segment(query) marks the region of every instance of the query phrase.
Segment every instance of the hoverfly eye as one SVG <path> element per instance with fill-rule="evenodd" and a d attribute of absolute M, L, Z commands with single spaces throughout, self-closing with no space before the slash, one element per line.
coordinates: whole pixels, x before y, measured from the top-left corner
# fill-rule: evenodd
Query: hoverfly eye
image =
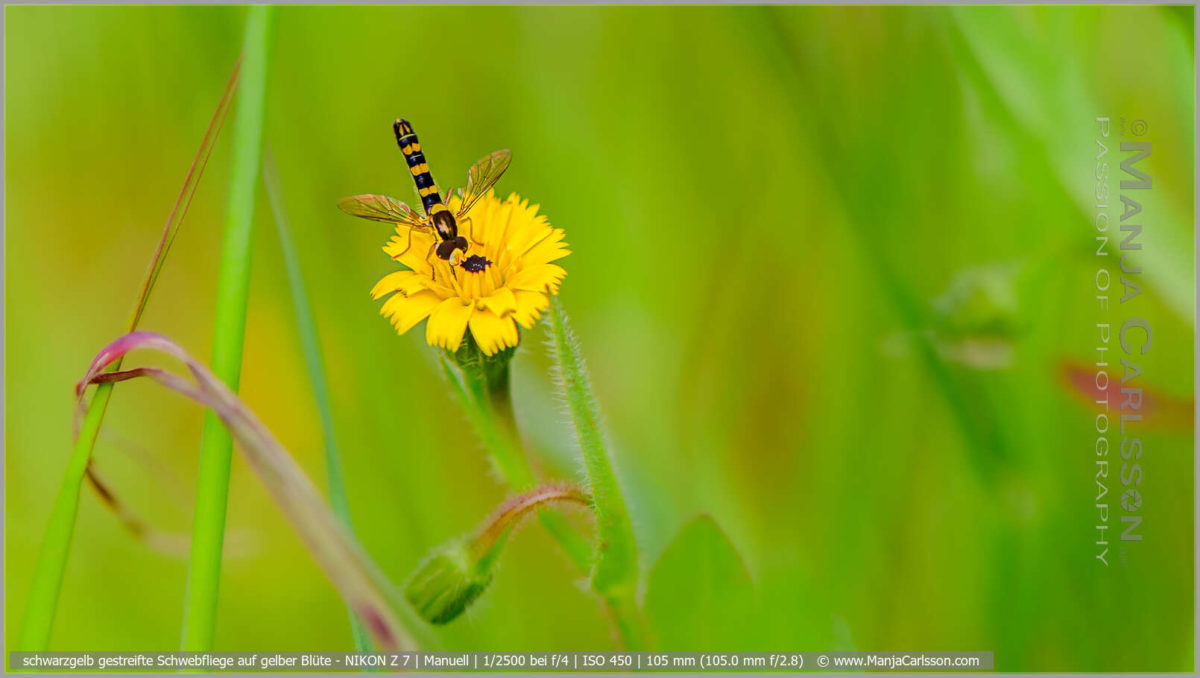
<path fill-rule="evenodd" d="M 446 240 L 439 244 L 436 249 L 436 255 L 440 258 L 448 261 L 455 249 L 455 241 L 451 240 Z"/>

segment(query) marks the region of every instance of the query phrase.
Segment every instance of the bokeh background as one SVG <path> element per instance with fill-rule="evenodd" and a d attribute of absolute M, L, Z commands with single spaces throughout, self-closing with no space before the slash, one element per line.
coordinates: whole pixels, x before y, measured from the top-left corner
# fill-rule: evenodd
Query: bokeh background
<path fill-rule="evenodd" d="M 333 205 L 353 192 L 413 193 L 389 126 L 398 115 L 414 122 L 440 185 L 462 185 L 470 162 L 497 148 L 514 148 L 514 164 L 499 186 L 535 200 L 573 245 L 562 295 L 580 334 L 648 568 L 687 519 L 708 512 L 743 555 L 759 599 L 753 621 L 729 644 L 748 649 L 994 650 L 998 669 L 1190 669 L 1193 665 L 1193 10 L 1189 8 L 286 8 L 277 15 L 266 128 L 320 330 L 356 526 L 367 549 L 397 582 L 436 544 L 471 529 L 506 495 L 439 377 L 420 335 L 396 337 L 367 292 L 394 265 L 380 251 L 389 229 L 344 216 Z M 121 333 L 161 228 L 239 51 L 245 8 L 8 8 L 5 17 L 5 641 L 16 639 L 40 538 L 71 447 L 72 387 L 98 349 Z M 1154 189 L 1144 196 L 1142 313 L 1153 323 L 1155 345 L 1140 365 L 1165 414 L 1144 426 L 1144 541 L 1110 550 L 1110 567 L 1096 564 L 1092 412 L 1063 375 L 1094 360 L 1094 190 L 1096 117 L 1148 121 Z M 242 460 L 235 457 L 217 649 L 341 650 L 352 646 L 343 606 Z M 86 489 L 51 649 L 174 650 L 178 645 L 187 558 L 137 541 Z M 489 593 L 443 633 L 449 649 L 613 649 L 616 643 L 603 613 L 544 531 L 529 526 L 508 549 Z M 125 503 L 165 532 L 188 532 L 202 411 L 145 383 L 118 387 L 95 458 Z M 242 395 L 318 482 L 323 483 L 322 443 L 275 230 L 261 192 Z M 142 323 L 207 357 L 229 161 L 229 134 L 222 137 Z M 545 477 L 580 477 L 568 422 L 550 387 L 540 328 L 525 335 L 514 369 L 519 420 Z"/>

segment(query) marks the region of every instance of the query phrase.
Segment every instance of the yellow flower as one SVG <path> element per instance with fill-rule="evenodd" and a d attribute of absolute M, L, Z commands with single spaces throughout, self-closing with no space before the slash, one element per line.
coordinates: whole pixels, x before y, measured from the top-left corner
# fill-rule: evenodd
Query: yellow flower
<path fill-rule="evenodd" d="M 490 193 L 474 205 L 464 222 L 459 224 L 459 234 L 466 236 L 469 244 L 466 253 L 456 250 L 450 263 L 429 252 L 438 239 L 432 231 L 400 225 L 383 251 L 409 269 L 387 274 L 371 291 L 375 300 L 390 294 L 380 310 L 401 335 L 428 317 L 425 334 L 428 344 L 455 351 L 460 347 L 467 327 L 483 354 L 490 356 L 519 342 L 518 325 L 531 329 L 549 304 L 548 294 L 556 294 L 567 271 L 552 262 L 569 254 L 562 229 L 553 228 L 538 207 L 514 194 L 502 201 Z M 455 212 L 462 200 L 455 194 L 446 205 Z"/>

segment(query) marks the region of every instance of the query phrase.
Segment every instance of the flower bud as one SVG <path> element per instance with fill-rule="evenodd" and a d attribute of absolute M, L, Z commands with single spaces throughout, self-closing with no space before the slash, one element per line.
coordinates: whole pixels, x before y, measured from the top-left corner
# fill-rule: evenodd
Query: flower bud
<path fill-rule="evenodd" d="M 476 558 L 465 540 L 455 540 L 444 546 L 427 559 L 411 577 L 405 591 L 406 597 L 420 615 L 432 624 L 445 624 L 456 618 L 484 592 L 492 580 L 491 563 L 493 558 Z"/>
<path fill-rule="evenodd" d="M 456 618 L 484 592 L 492 580 L 494 566 L 510 536 L 525 516 L 550 503 L 565 502 L 588 506 L 591 501 L 591 497 L 575 486 L 562 484 L 544 486 L 511 498 L 502 504 L 470 539 L 455 539 L 439 548 L 418 567 L 404 590 L 407 600 L 422 617 L 433 624 L 445 624 Z"/>

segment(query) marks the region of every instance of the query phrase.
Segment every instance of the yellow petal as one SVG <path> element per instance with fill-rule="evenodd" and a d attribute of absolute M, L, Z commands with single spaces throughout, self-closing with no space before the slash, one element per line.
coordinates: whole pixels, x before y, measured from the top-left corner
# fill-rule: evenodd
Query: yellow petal
<path fill-rule="evenodd" d="M 441 302 L 431 313 L 429 321 L 426 326 L 426 340 L 432 346 L 439 346 L 455 352 L 460 345 L 469 320 L 474 310 L 474 305 L 457 297 L 452 297 Z"/>
<path fill-rule="evenodd" d="M 385 295 L 396 291 L 407 277 L 413 274 L 411 271 L 397 271 L 387 275 L 376 284 L 371 291 L 371 295 L 373 299 L 378 299 Z"/>
<path fill-rule="evenodd" d="M 541 264 L 523 268 L 512 275 L 507 282 L 506 286 L 514 290 L 522 290 L 542 292 L 548 289 L 557 289 L 558 283 L 566 276 L 566 271 L 560 266 L 553 264 Z"/>
<path fill-rule="evenodd" d="M 512 317 L 524 327 L 528 329 L 532 328 L 539 318 L 541 314 L 549 305 L 549 301 L 546 295 L 540 292 L 522 291 L 515 291 L 514 295 L 517 303 L 517 308 Z"/>
<path fill-rule="evenodd" d="M 469 326 L 475 341 L 486 355 L 490 356 L 503 349 L 517 345 L 519 337 L 516 325 L 511 317 L 501 317 L 487 310 L 479 310 L 470 316 Z"/>
<path fill-rule="evenodd" d="M 489 191 L 488 195 L 479 200 L 466 217 L 470 222 L 465 228 L 470 231 L 475 240 L 485 243 L 490 243 L 496 240 L 500 235 L 500 230 L 505 223 L 497 218 L 496 209 L 500 204 Z M 459 208 L 451 206 L 452 211 Z"/>
<path fill-rule="evenodd" d="M 565 235 L 561 229 L 554 229 L 553 234 L 531 247 L 523 256 L 522 261 L 527 265 L 544 264 L 566 256 L 571 253 L 563 239 Z"/>
<path fill-rule="evenodd" d="M 381 307 L 381 314 L 390 319 L 393 325 L 399 334 L 403 334 L 429 315 L 442 301 L 434 292 L 422 291 L 407 297 L 399 294 L 391 296 Z"/>
<path fill-rule="evenodd" d="M 523 254 L 533 246 L 543 239 L 550 239 L 554 237 L 553 230 L 544 217 L 515 219 L 517 227 L 510 228 L 506 238 L 507 248 L 514 256 Z"/>
<path fill-rule="evenodd" d="M 371 292 L 373 298 L 378 299 L 393 292 L 399 292 L 406 296 L 412 295 L 426 288 L 425 279 L 412 271 L 402 270 L 388 274 L 375 285 Z"/>
<path fill-rule="evenodd" d="M 506 316 L 517 310 L 517 304 L 516 299 L 512 291 L 507 287 L 502 287 L 492 295 L 483 299 L 482 306 L 497 316 L 502 317 Z"/>

